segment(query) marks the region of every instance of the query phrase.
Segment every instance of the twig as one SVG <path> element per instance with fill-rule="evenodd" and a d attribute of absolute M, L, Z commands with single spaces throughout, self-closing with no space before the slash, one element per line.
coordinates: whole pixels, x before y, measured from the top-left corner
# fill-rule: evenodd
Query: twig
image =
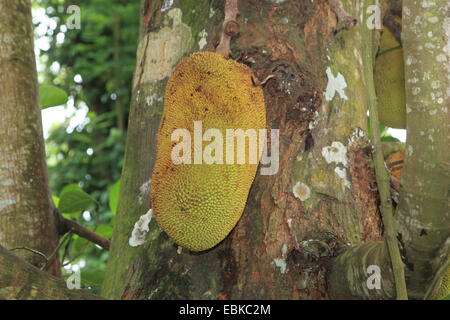
<path fill-rule="evenodd" d="M 351 16 L 346 12 L 341 3 L 340 0 L 328 0 L 331 9 L 336 15 L 338 19 L 338 21 L 341 21 L 346 29 L 349 30 L 353 28 L 356 24 L 357 23 L 357 19 Z"/>
<path fill-rule="evenodd" d="M 74 233 L 70 232 L 70 236 L 68 242 L 67 240 L 66 246 L 65 246 L 63 255 L 61 259 L 61 265 L 65 264 L 64 263 L 65 258 L 67 254 L 70 244 L 73 238 L 73 234 Z"/>
<path fill-rule="evenodd" d="M 373 144 L 375 147 L 374 162 L 376 177 L 380 198 L 383 224 L 385 229 L 385 239 L 392 266 L 397 298 L 399 300 L 408 300 L 404 272 L 404 264 L 402 261 L 396 235 L 390 191 L 390 179 L 385 165 L 384 160 L 379 131 L 379 125 L 377 106 L 377 100 L 375 92 L 373 72 L 373 31 L 366 29 L 363 38 L 363 43 L 362 50 L 364 74 L 365 81 L 367 88 L 368 100 L 367 100 L 370 117 L 370 124 Z M 367 18 L 367 6 L 373 1 L 366 1 L 363 9 L 365 22 Z"/>
<path fill-rule="evenodd" d="M 255 82 L 255 78 L 252 76 L 251 78 L 252 84 L 256 87 L 265 85 L 268 81 L 269 80 L 276 77 L 274 74 L 270 74 L 272 75 L 268 75 L 264 80 L 260 81 L 257 78 Z"/>
<path fill-rule="evenodd" d="M 231 53 L 230 46 L 230 41 L 233 36 L 239 33 L 239 29 L 240 29 L 239 25 L 236 20 L 237 16 L 239 13 L 238 9 L 237 0 L 226 0 L 225 7 L 225 16 L 224 21 L 222 26 L 222 30 L 221 39 L 219 44 L 216 49 L 216 53 L 220 54 L 226 58 L 228 58 Z"/>
<path fill-rule="evenodd" d="M 70 264 L 74 261 L 79 257 L 84 254 L 85 250 L 88 248 L 91 243 L 88 239 L 85 244 L 81 250 L 70 260 L 62 265 L 64 267 Z"/>
<path fill-rule="evenodd" d="M 48 259 L 43 253 L 37 250 L 26 247 L 16 247 L 18 248 L 13 248 L 8 251 L 22 250 L 20 249 L 26 250 L 39 255 L 46 260 L 46 262 L 47 264 L 49 260 Z"/>
<path fill-rule="evenodd" d="M 58 245 L 53 252 L 47 259 L 47 261 L 45 265 L 41 267 L 41 269 L 42 271 L 46 269 L 46 268 L 52 260 L 54 256 L 55 256 L 59 249 L 66 240 L 72 233 L 73 232 L 68 232 L 70 233 L 65 234 L 63 238 L 59 243 Z"/>
<path fill-rule="evenodd" d="M 110 240 L 90 230 L 74 221 L 61 217 L 61 222 L 63 226 L 63 230 L 66 232 L 71 232 L 96 244 L 106 250 L 109 250 L 110 244 Z"/>

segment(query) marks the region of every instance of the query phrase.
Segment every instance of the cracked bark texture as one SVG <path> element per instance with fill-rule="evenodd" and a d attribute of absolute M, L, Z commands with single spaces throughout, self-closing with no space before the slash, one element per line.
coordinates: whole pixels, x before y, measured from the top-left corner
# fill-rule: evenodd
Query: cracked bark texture
<path fill-rule="evenodd" d="M 56 248 L 58 239 L 53 214 L 49 191 L 41 120 L 39 92 L 35 62 L 33 32 L 30 1 L 26 0 L 11 1 L 7 0 L 0 0 L 0 245 L 10 249 L 17 247 L 27 247 L 40 251 L 48 257 Z M 38 255 L 25 250 L 18 250 L 14 252 L 35 266 L 41 266 L 46 262 Z M 60 276 L 59 263 L 55 258 L 47 269 L 52 275 Z"/>

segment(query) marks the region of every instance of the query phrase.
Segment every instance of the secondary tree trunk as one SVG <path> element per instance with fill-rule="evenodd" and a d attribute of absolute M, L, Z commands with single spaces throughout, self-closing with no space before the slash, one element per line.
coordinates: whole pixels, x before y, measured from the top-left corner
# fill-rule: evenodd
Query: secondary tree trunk
<path fill-rule="evenodd" d="M 237 299 L 329 299 L 327 272 L 329 264 L 341 249 L 383 239 L 376 189 L 370 187 L 375 180 L 367 134 L 366 106 L 367 101 L 362 62 L 362 35 L 365 27 L 360 21 L 363 6 L 360 1 L 344 2 L 344 9 L 359 21 L 353 29 L 347 30 L 326 1 L 239 1 L 240 34 L 231 40 L 232 58 L 249 65 L 260 80 L 272 74 L 276 75 L 264 87 L 269 128 L 280 129 L 280 166 L 277 175 L 256 177 L 242 218 L 226 240 L 211 250 L 196 255 L 179 249 L 152 219 L 144 245 L 131 248 L 129 241 L 134 225 L 151 207 L 149 193 L 150 179 L 155 157 L 155 138 L 163 107 L 165 85 L 172 70 L 183 57 L 197 50 L 213 50 L 219 42 L 225 2 L 197 1 L 167 1 L 142 1 L 140 41 L 137 56 L 125 162 L 121 183 L 120 197 L 103 293 L 107 298 L 140 299 Z M 364 297 L 393 297 L 392 290 L 386 289 L 380 293 L 367 291 L 364 280 L 353 284 Z M 386 282 L 391 280 L 389 263 L 383 250 L 378 250 L 380 266 L 386 266 Z M 350 274 L 365 274 L 364 264 L 358 264 Z M 334 298 L 346 297 L 337 290 Z"/>
<path fill-rule="evenodd" d="M 56 229 L 48 183 L 40 109 L 40 102 L 34 51 L 34 35 L 31 17 L 31 5 L 29 0 L 20 0 L 16 1 L 0 0 L 0 147 L 0 245 L 9 249 L 25 247 L 39 251 L 48 257 L 56 249 L 58 238 Z M 35 266 L 45 265 L 45 260 L 39 255 L 24 249 L 19 249 L 14 252 Z M 47 269 L 49 273 L 60 276 L 59 262 L 55 258 Z"/>
<path fill-rule="evenodd" d="M 450 32 L 450 3 L 444 0 L 434 1 L 403 0 L 403 25 L 402 36 L 405 65 L 405 75 L 407 122 L 406 158 L 402 176 L 399 208 L 396 215 L 398 231 L 402 237 L 407 265 L 406 278 L 410 297 L 415 298 L 423 298 L 436 275 L 446 262 L 448 267 L 450 227 L 449 202 L 450 178 L 449 127 L 449 114 Z"/>

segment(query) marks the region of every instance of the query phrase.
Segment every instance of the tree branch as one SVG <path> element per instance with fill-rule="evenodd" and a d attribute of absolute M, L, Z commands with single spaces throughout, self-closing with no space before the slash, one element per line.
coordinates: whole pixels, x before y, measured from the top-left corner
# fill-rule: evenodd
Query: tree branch
<path fill-rule="evenodd" d="M 216 49 L 216 53 L 220 54 L 226 58 L 228 58 L 231 53 L 230 46 L 230 41 L 233 36 L 239 33 L 239 25 L 236 20 L 237 16 L 239 13 L 237 2 L 237 0 L 226 0 L 225 7 L 225 16 L 224 21 L 222 26 L 222 30 L 221 39 L 219 44 Z"/>
<path fill-rule="evenodd" d="M 68 232 L 71 232 L 92 242 L 98 245 L 104 249 L 109 251 L 110 245 L 110 240 L 90 230 L 74 221 L 65 218 L 61 216 L 60 219 L 62 235 Z"/>
<path fill-rule="evenodd" d="M 340 0 L 328 0 L 331 9 L 336 15 L 338 19 L 339 22 L 340 20 L 343 24 L 345 29 L 349 30 L 353 28 L 356 24 L 357 23 L 357 19 L 351 16 L 346 12 L 341 3 Z"/>
<path fill-rule="evenodd" d="M 394 279 L 385 241 L 379 241 L 360 245 L 346 250 L 333 260 L 332 264 L 329 266 L 328 281 L 330 298 L 335 299 L 393 299 L 395 296 L 394 283 Z M 369 288 L 368 284 L 368 279 L 371 274 L 367 274 L 367 268 L 370 266 L 377 266 L 380 270 L 380 287 Z"/>
<path fill-rule="evenodd" d="M 104 299 L 83 290 L 72 290 L 67 288 L 66 282 L 50 275 L 38 269 L 4 248 L 0 245 L 0 299 L 13 300 L 18 299 L 23 300 L 28 299 L 51 300 L 62 300 L 66 299 L 79 300 L 83 300 Z"/>
<path fill-rule="evenodd" d="M 385 233 L 385 239 L 392 265 L 394 276 L 397 299 L 402 300 L 407 299 L 407 293 L 404 272 L 404 265 L 402 261 L 398 245 L 394 223 L 392 205 L 390 191 L 390 179 L 385 165 L 379 132 L 379 122 L 378 118 L 377 101 L 374 84 L 373 73 L 373 59 L 372 55 L 373 41 L 373 31 L 367 29 L 363 38 L 363 57 L 364 75 L 368 96 L 368 107 L 370 115 L 370 125 L 372 133 L 373 144 L 375 148 L 374 157 L 374 163 L 377 183 L 380 197 L 382 217 Z M 364 17 L 367 18 L 367 8 L 368 2 L 364 8 Z"/>

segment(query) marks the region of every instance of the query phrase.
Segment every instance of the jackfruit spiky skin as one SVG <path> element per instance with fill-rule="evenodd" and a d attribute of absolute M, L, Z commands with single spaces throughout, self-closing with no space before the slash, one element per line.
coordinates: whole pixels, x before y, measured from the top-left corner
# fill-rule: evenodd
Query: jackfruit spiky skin
<path fill-rule="evenodd" d="M 378 100 L 378 113 L 380 122 L 386 126 L 394 128 L 406 128 L 406 112 L 405 89 L 405 80 L 403 56 L 403 52 L 402 48 L 397 48 L 382 54 L 376 58 L 374 72 L 374 80 L 376 92 Z M 392 48 L 398 47 L 400 44 L 389 29 L 385 27 L 380 39 L 380 46 L 379 53 Z"/>
<path fill-rule="evenodd" d="M 253 85 L 251 77 L 252 73 L 248 67 L 233 60 L 228 60 L 213 52 L 197 52 L 182 60 L 173 72 L 167 83 L 163 113 L 157 136 L 157 154 L 151 182 L 151 197 L 153 214 L 160 227 L 179 245 L 192 251 L 202 251 L 213 247 L 225 238 L 235 226 L 243 211 L 250 188 L 255 176 L 260 156 L 262 150 L 258 150 L 258 163 L 249 165 L 248 156 L 248 139 L 246 139 L 246 164 L 226 164 L 226 129 L 258 130 L 266 128 L 266 114 L 262 89 Z M 203 131 L 213 128 L 221 130 L 223 138 L 223 164 L 194 164 L 193 157 L 194 151 L 191 147 L 191 164 L 173 164 L 171 157 L 172 148 L 177 142 L 171 141 L 172 132 L 176 129 L 184 128 L 190 131 L 192 147 L 194 139 L 194 121 L 202 121 Z M 210 142 L 203 142 L 203 149 Z M 235 158 L 237 144 L 235 140 Z"/>
<path fill-rule="evenodd" d="M 450 295 L 450 266 L 446 271 L 441 281 L 441 284 L 434 298 L 436 300 L 440 300 L 445 298 Z"/>

